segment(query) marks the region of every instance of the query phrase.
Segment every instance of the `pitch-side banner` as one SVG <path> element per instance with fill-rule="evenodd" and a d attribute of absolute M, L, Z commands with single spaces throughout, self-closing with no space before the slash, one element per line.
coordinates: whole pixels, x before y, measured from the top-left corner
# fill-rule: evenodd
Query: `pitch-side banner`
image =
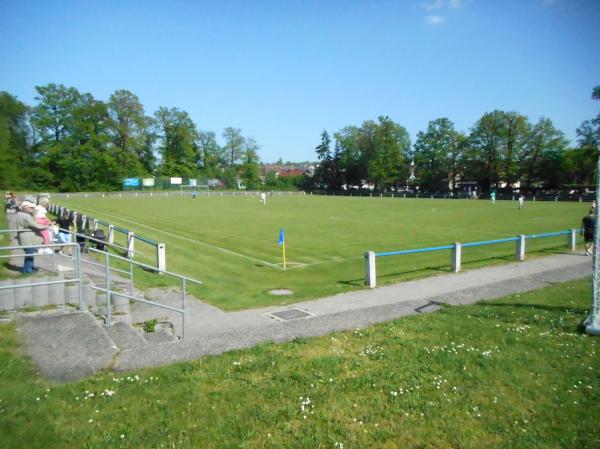
<path fill-rule="evenodd" d="M 123 180 L 123 186 L 126 187 L 135 187 L 139 186 L 139 178 L 127 178 Z"/>
<path fill-rule="evenodd" d="M 143 186 L 148 187 L 152 187 L 155 185 L 155 181 L 154 178 L 144 178 L 143 181 Z"/>
<path fill-rule="evenodd" d="M 182 183 L 182 178 L 180 177 L 173 177 L 171 178 L 170 179 L 171 185 L 181 185 Z"/>
<path fill-rule="evenodd" d="M 189 179 L 189 186 L 197 186 L 197 180 L 195 179 Z"/>

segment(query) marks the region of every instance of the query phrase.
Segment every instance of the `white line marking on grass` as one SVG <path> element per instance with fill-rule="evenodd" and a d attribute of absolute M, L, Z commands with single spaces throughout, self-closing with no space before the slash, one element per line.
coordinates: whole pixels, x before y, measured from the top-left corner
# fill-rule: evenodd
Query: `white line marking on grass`
<path fill-rule="evenodd" d="M 128 219 L 123 216 L 104 212 L 95 211 L 87 208 L 95 214 L 101 214 L 111 217 L 139 226 L 176 238 L 208 247 L 227 254 L 232 255 L 263 264 L 277 269 L 282 270 L 279 264 L 275 264 L 250 256 L 239 253 L 214 245 L 169 232 L 156 228 Z"/>

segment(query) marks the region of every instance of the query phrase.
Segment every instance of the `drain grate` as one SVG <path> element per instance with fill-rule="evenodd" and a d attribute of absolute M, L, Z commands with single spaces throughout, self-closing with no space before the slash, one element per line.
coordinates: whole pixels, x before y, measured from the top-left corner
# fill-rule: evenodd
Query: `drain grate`
<path fill-rule="evenodd" d="M 415 309 L 416 312 L 421 313 L 427 313 L 434 312 L 441 309 L 439 303 L 434 302 L 430 302 L 426 304 Z"/>
<path fill-rule="evenodd" d="M 293 309 L 288 309 L 271 313 L 276 317 L 283 320 L 291 320 L 311 316 L 311 314 L 298 309 L 291 308 Z"/>

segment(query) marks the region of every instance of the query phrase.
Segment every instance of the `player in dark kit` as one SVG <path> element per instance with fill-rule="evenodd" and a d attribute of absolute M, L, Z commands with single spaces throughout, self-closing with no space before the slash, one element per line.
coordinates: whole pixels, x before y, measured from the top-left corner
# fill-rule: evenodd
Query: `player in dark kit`
<path fill-rule="evenodd" d="M 590 209 L 589 213 L 582 220 L 583 233 L 584 237 L 585 247 L 585 255 L 590 255 L 593 253 L 591 252 L 594 242 L 594 236 L 596 221 L 594 214 L 594 209 Z"/>

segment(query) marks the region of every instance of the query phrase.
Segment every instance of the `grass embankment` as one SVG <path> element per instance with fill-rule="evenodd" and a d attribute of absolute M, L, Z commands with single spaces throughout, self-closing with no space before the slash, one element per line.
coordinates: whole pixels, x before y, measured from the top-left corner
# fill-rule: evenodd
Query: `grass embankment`
<path fill-rule="evenodd" d="M 203 287 L 188 286 L 193 294 L 223 309 L 232 310 L 294 302 L 364 288 L 364 251 L 389 251 L 487 240 L 526 234 L 556 231 L 578 226 L 589 205 L 580 203 L 530 202 L 520 211 L 515 202 L 501 201 L 492 206 L 488 201 L 419 199 L 294 196 L 269 197 L 264 207 L 255 196 L 174 197 L 70 199 L 63 204 L 153 240 L 166 243 L 168 269 L 203 281 Z M 450 250 L 377 259 L 378 284 L 382 285 L 418 277 L 450 271 Z M 496 245 L 463 249 L 463 269 L 514 260 L 515 242 Z M 566 236 L 527 241 L 527 257 L 549 252 L 566 250 Z M 170 279 L 142 272 L 136 276 L 141 286 L 165 285 Z M 282 270 L 282 250 L 277 244 L 280 228 L 286 228 L 287 271 Z M 295 293 L 291 297 L 272 296 L 268 291 L 281 288 L 291 289 Z M 137 241 L 136 247 L 150 258 L 154 249 Z M 116 233 L 117 243 L 125 245 L 124 235 Z"/>
<path fill-rule="evenodd" d="M 77 383 L 55 386 L 37 378 L 21 353 L 13 325 L 0 325 L 0 432 L 4 448 L 259 448 L 600 448 L 600 340 L 577 332 L 589 304 L 590 281 L 586 280 L 557 285 L 538 291 L 471 306 L 448 308 L 434 314 L 407 317 L 370 328 L 278 345 L 269 344 L 173 366 L 121 374 L 108 373 Z"/>

